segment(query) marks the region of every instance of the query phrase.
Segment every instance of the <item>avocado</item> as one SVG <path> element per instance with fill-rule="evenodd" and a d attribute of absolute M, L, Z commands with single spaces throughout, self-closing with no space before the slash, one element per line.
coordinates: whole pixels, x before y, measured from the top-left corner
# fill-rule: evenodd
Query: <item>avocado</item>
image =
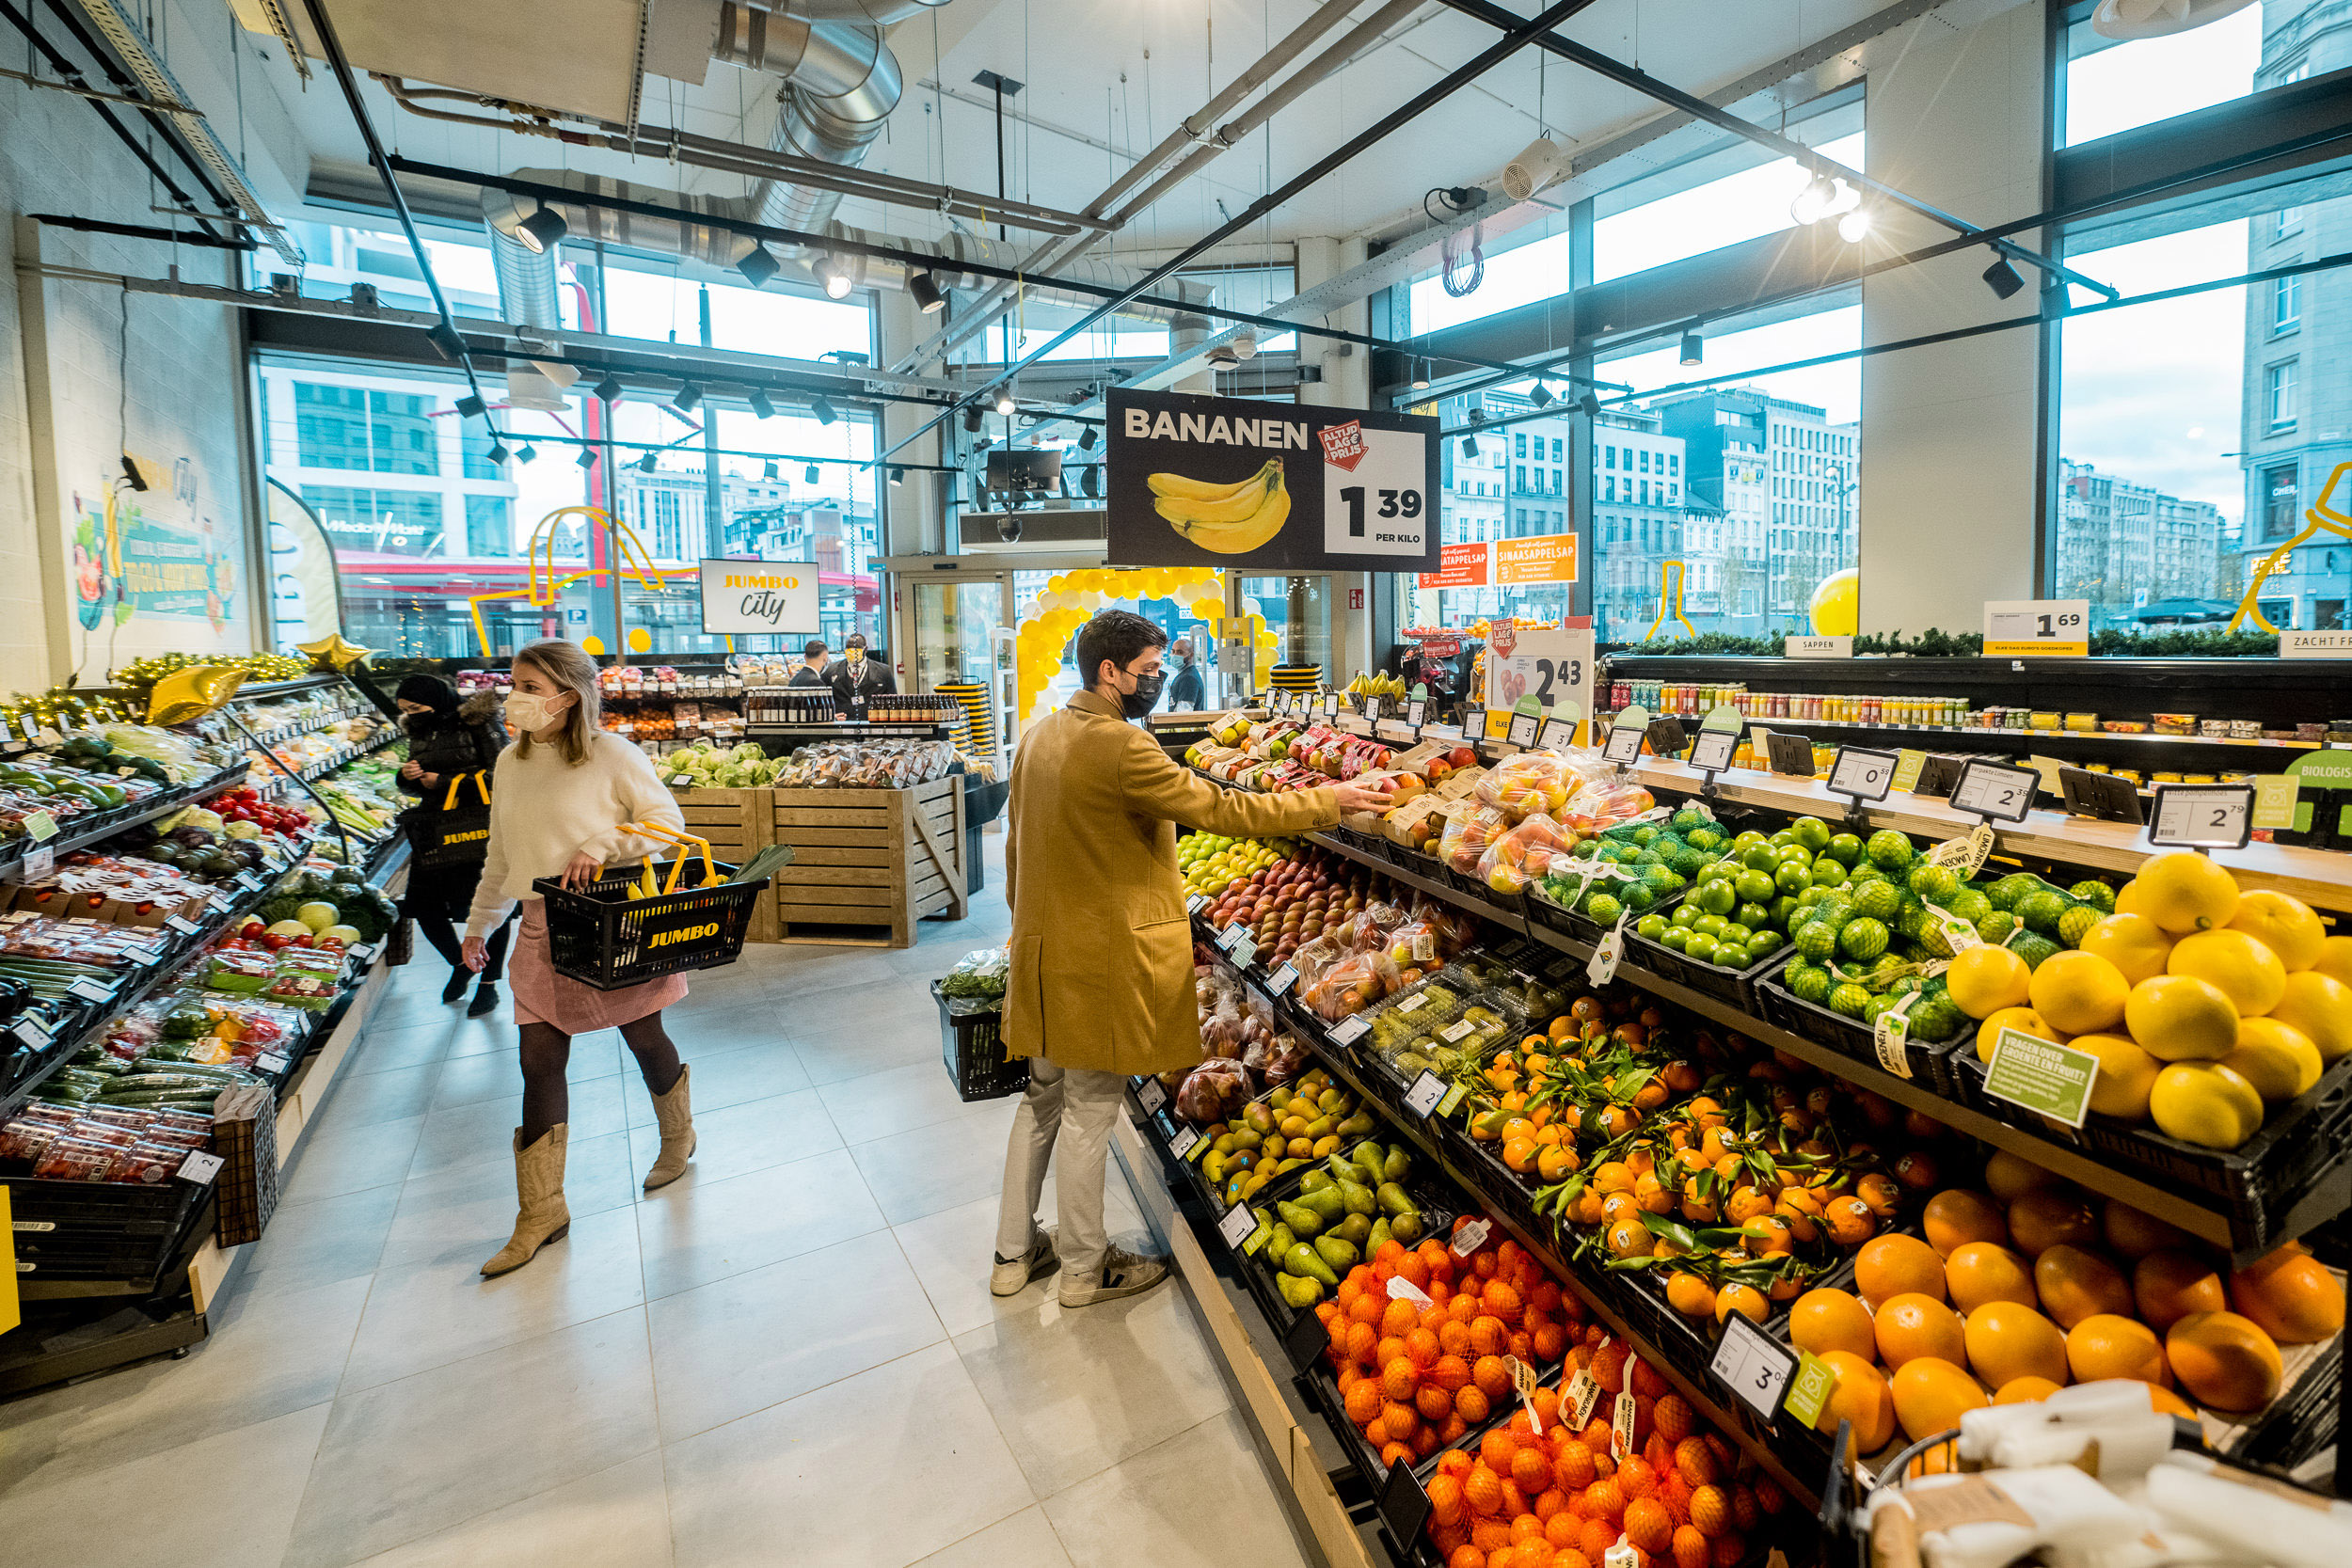
<path fill-rule="evenodd" d="M 1336 1289 L 1339 1277 L 1318 1254 L 1315 1248 L 1303 1243 L 1294 1244 L 1283 1256 L 1282 1266 L 1285 1274 L 1311 1279 L 1325 1286 Z"/>

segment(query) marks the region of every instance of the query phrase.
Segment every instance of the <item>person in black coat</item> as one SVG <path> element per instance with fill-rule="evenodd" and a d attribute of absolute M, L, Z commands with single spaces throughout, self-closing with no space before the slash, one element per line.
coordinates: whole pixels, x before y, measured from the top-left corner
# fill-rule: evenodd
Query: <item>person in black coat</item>
<path fill-rule="evenodd" d="M 828 669 L 828 650 L 821 639 L 813 639 L 804 644 L 803 664 L 792 673 L 787 685 L 793 688 L 827 687 L 832 683 Z"/>
<path fill-rule="evenodd" d="M 485 689 L 461 700 L 446 681 L 421 673 L 403 679 L 394 694 L 408 744 L 408 759 L 398 771 L 398 788 L 420 799 L 403 814 L 404 821 L 443 809 L 453 779 L 492 768 L 509 738 L 501 721 L 496 692 Z M 428 943 L 451 964 L 453 974 L 441 995 L 445 1004 L 460 999 L 473 974 L 463 963 L 458 929 L 468 917 L 481 869 L 479 861 L 434 868 L 412 867 L 403 908 Z M 490 936 L 469 1017 L 480 1017 L 495 1009 L 512 923 L 503 924 Z M 470 783 L 464 787 L 468 803 L 479 803 Z"/>
<path fill-rule="evenodd" d="M 872 696 L 896 693 L 895 680 L 885 662 L 866 656 L 867 641 L 863 633 L 851 633 L 845 642 L 845 658 L 832 669 L 830 681 L 840 718 L 858 721 L 865 718 L 867 703 Z"/>

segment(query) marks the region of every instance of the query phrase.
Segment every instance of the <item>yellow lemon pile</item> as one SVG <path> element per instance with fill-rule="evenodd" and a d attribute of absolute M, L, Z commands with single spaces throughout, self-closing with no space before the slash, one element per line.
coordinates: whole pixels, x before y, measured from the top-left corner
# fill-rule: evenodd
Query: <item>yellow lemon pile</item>
<path fill-rule="evenodd" d="M 2151 1121 L 2168 1136 L 2210 1148 L 2235 1149 L 2261 1129 L 2267 1108 L 2309 1092 L 2328 1064 L 2352 1052 L 2352 938 L 2329 936 L 2312 909 L 2288 895 L 2266 890 L 2242 894 L 2228 869 L 2191 850 L 2153 856 L 2117 895 L 2116 911 L 2090 928 L 2075 950 L 2058 953 L 2032 970 L 2010 950 L 1987 944 L 1962 953 L 1946 974 L 1951 1000 L 1979 1024 L 1976 1051 L 1986 1061 L 2005 1027 L 2072 1046 L 2099 1057 L 2090 1109 L 2125 1121 Z"/>

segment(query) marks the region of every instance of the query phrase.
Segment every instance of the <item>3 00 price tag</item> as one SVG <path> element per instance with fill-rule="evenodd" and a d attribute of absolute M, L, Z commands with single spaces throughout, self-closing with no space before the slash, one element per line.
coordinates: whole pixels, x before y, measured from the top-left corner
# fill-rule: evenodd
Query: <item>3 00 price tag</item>
<path fill-rule="evenodd" d="M 1769 1426 L 1779 1408 L 1782 1396 L 1798 1365 L 1794 1354 L 1769 1338 L 1745 1318 L 1736 1313 L 1727 1314 L 1724 1336 L 1709 1365 L 1710 1374 Z"/>

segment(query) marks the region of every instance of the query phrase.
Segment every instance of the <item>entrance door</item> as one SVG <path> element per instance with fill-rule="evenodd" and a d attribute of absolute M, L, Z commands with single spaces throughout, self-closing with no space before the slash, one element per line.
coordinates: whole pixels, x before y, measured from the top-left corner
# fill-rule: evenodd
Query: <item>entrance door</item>
<path fill-rule="evenodd" d="M 1014 698 L 1010 655 L 1012 645 L 1006 617 L 1007 584 L 1001 573 L 945 576 L 911 581 L 910 691 L 931 692 L 945 685 L 976 684 L 985 689 L 993 733 L 985 739 L 974 736 L 974 753 L 1002 761 Z"/>

